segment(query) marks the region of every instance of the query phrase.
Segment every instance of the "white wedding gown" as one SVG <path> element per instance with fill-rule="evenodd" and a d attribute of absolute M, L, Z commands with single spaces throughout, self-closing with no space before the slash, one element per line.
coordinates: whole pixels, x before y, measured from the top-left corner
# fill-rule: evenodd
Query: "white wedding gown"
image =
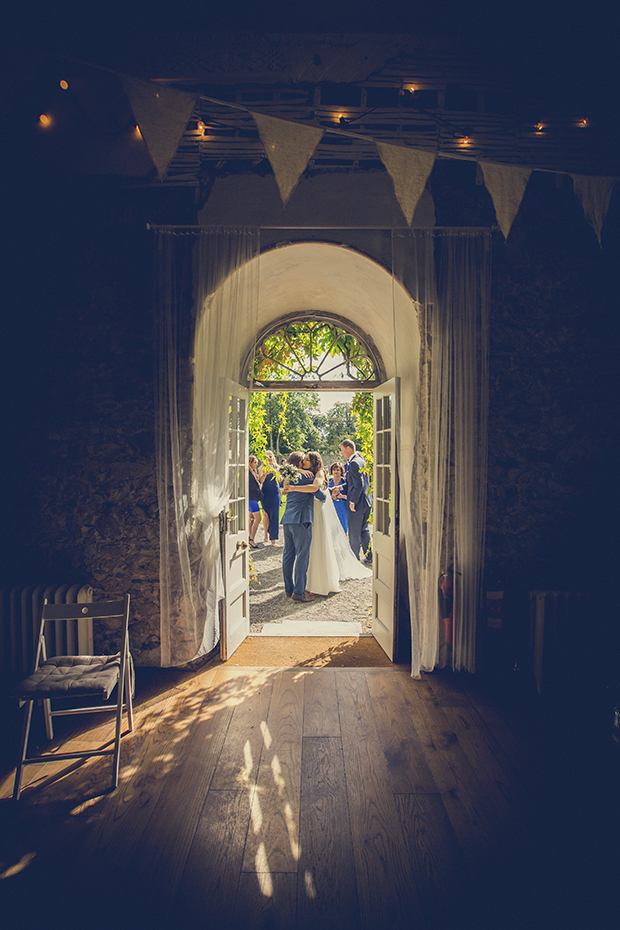
<path fill-rule="evenodd" d="M 312 538 L 307 576 L 306 591 L 325 596 L 331 593 L 341 592 L 340 582 L 351 579 L 369 578 L 373 572 L 355 558 L 336 512 L 331 496 L 328 494 L 326 502 L 322 503 L 315 498 L 314 502 Z"/>

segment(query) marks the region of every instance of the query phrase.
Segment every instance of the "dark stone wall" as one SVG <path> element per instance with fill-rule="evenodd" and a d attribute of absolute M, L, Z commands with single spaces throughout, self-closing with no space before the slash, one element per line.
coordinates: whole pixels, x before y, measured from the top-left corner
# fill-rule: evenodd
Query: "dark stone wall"
<path fill-rule="evenodd" d="M 602 250 L 573 193 L 571 177 L 534 172 L 506 243 L 499 232 L 493 241 L 490 337 L 489 464 L 487 537 L 487 569 L 515 588 L 596 588 L 616 552 L 615 531 L 618 413 L 617 353 L 618 349 L 618 287 L 620 283 L 620 191 L 614 196 L 604 229 Z M 438 225 L 493 225 L 496 217 L 486 187 L 476 183 L 476 165 L 439 161 L 431 180 Z"/>
<path fill-rule="evenodd" d="M 499 565 L 503 574 L 534 587 L 584 588 L 597 585 L 614 545 L 613 492 L 615 483 L 618 410 L 616 363 L 618 323 L 618 248 L 609 235 L 602 251 L 593 231 L 584 221 L 569 178 L 557 189 L 553 175 L 534 174 L 507 245 L 497 248 L 495 257 L 491 349 L 490 466 L 488 532 L 488 558 Z"/>
<path fill-rule="evenodd" d="M 10 397 L 4 458 L 6 499 L 1 572 L 3 586 L 76 581 L 92 584 L 96 596 L 116 596 L 127 591 L 132 595 L 131 646 L 140 664 L 159 664 L 159 533 L 155 465 L 153 361 L 153 234 L 146 230 L 146 222 L 194 222 L 193 192 L 128 189 L 117 180 L 39 179 L 11 199 L 13 239 L 10 248 L 10 300 L 6 331 L 4 372 Z"/>
<path fill-rule="evenodd" d="M 146 222 L 192 223 L 196 215 L 192 190 L 132 188 L 116 179 L 21 178 L 19 184 L 5 177 L 4 200 L 10 239 L 7 245 L 9 276 L 4 288 L 3 373 L 5 384 L 3 553 L 0 568 L 2 585 L 87 581 L 100 594 L 132 593 L 132 646 L 141 664 L 158 664 L 158 522 L 155 477 L 153 383 L 153 241 Z M 554 175 L 533 174 L 507 244 L 498 233 L 494 240 L 490 373 L 489 485 L 487 567 L 521 592 L 534 587 L 590 588 L 599 584 L 614 562 L 618 400 L 616 391 L 620 209 L 616 193 L 605 229 L 602 251 L 573 196 L 570 178 L 559 188 Z M 438 225 L 494 225 L 495 217 L 488 191 L 476 181 L 476 165 L 438 161 L 430 180 Z"/>

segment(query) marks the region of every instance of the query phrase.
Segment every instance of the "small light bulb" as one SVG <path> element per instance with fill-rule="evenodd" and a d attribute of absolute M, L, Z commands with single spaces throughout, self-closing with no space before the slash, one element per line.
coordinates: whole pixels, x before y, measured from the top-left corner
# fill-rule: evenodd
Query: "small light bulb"
<path fill-rule="evenodd" d="M 587 127 L 589 125 L 587 117 L 579 121 L 579 126 L 583 127 Z"/>
<path fill-rule="evenodd" d="M 537 131 L 541 132 L 544 128 L 544 124 L 542 122 L 538 122 L 535 127 Z"/>
<path fill-rule="evenodd" d="M 205 128 L 205 125 L 203 121 L 198 121 L 197 125 L 197 129 L 202 132 L 204 132 Z"/>
<path fill-rule="evenodd" d="M 69 86 L 67 81 L 63 79 L 59 82 L 60 87 L 64 90 L 68 90 Z"/>
<path fill-rule="evenodd" d="M 50 116 L 46 114 L 41 114 L 39 117 L 39 121 L 40 125 L 46 128 L 50 126 L 52 121 Z"/>

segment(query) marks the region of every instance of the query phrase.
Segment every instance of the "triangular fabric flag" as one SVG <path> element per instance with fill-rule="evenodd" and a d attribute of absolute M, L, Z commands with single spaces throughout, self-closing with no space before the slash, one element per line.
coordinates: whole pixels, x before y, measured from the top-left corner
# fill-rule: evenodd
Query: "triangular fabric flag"
<path fill-rule="evenodd" d="M 375 141 L 376 147 L 381 159 L 392 179 L 397 200 L 410 227 L 416 207 L 424 190 L 435 161 L 436 155 L 426 151 Z"/>
<path fill-rule="evenodd" d="M 584 211 L 585 217 L 589 224 L 594 228 L 600 245 L 602 227 L 606 217 L 612 192 L 617 179 L 613 177 L 597 177 L 572 174 L 574 192 Z"/>
<path fill-rule="evenodd" d="M 484 178 L 485 184 L 492 198 L 498 223 L 505 239 L 507 239 L 514 219 L 518 211 L 528 182 L 533 169 L 485 162 L 479 162 Z"/>
<path fill-rule="evenodd" d="M 257 113 L 251 112 L 275 176 L 284 206 L 288 201 L 324 133 L 323 129 L 308 126 Z"/>
<path fill-rule="evenodd" d="M 129 100 L 138 126 L 157 170 L 160 182 L 165 177 L 169 164 L 176 152 L 180 140 L 192 115 L 198 96 L 173 88 L 157 85 L 131 77 L 119 75 Z"/>

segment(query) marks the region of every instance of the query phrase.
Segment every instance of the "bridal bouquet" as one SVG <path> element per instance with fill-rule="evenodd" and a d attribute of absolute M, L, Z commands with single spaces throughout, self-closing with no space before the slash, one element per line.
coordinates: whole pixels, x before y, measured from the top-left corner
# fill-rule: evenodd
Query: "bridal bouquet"
<path fill-rule="evenodd" d="M 279 467 L 279 477 L 290 484 L 296 484 L 300 479 L 301 475 L 299 469 L 295 466 L 289 463 L 286 463 Z"/>

